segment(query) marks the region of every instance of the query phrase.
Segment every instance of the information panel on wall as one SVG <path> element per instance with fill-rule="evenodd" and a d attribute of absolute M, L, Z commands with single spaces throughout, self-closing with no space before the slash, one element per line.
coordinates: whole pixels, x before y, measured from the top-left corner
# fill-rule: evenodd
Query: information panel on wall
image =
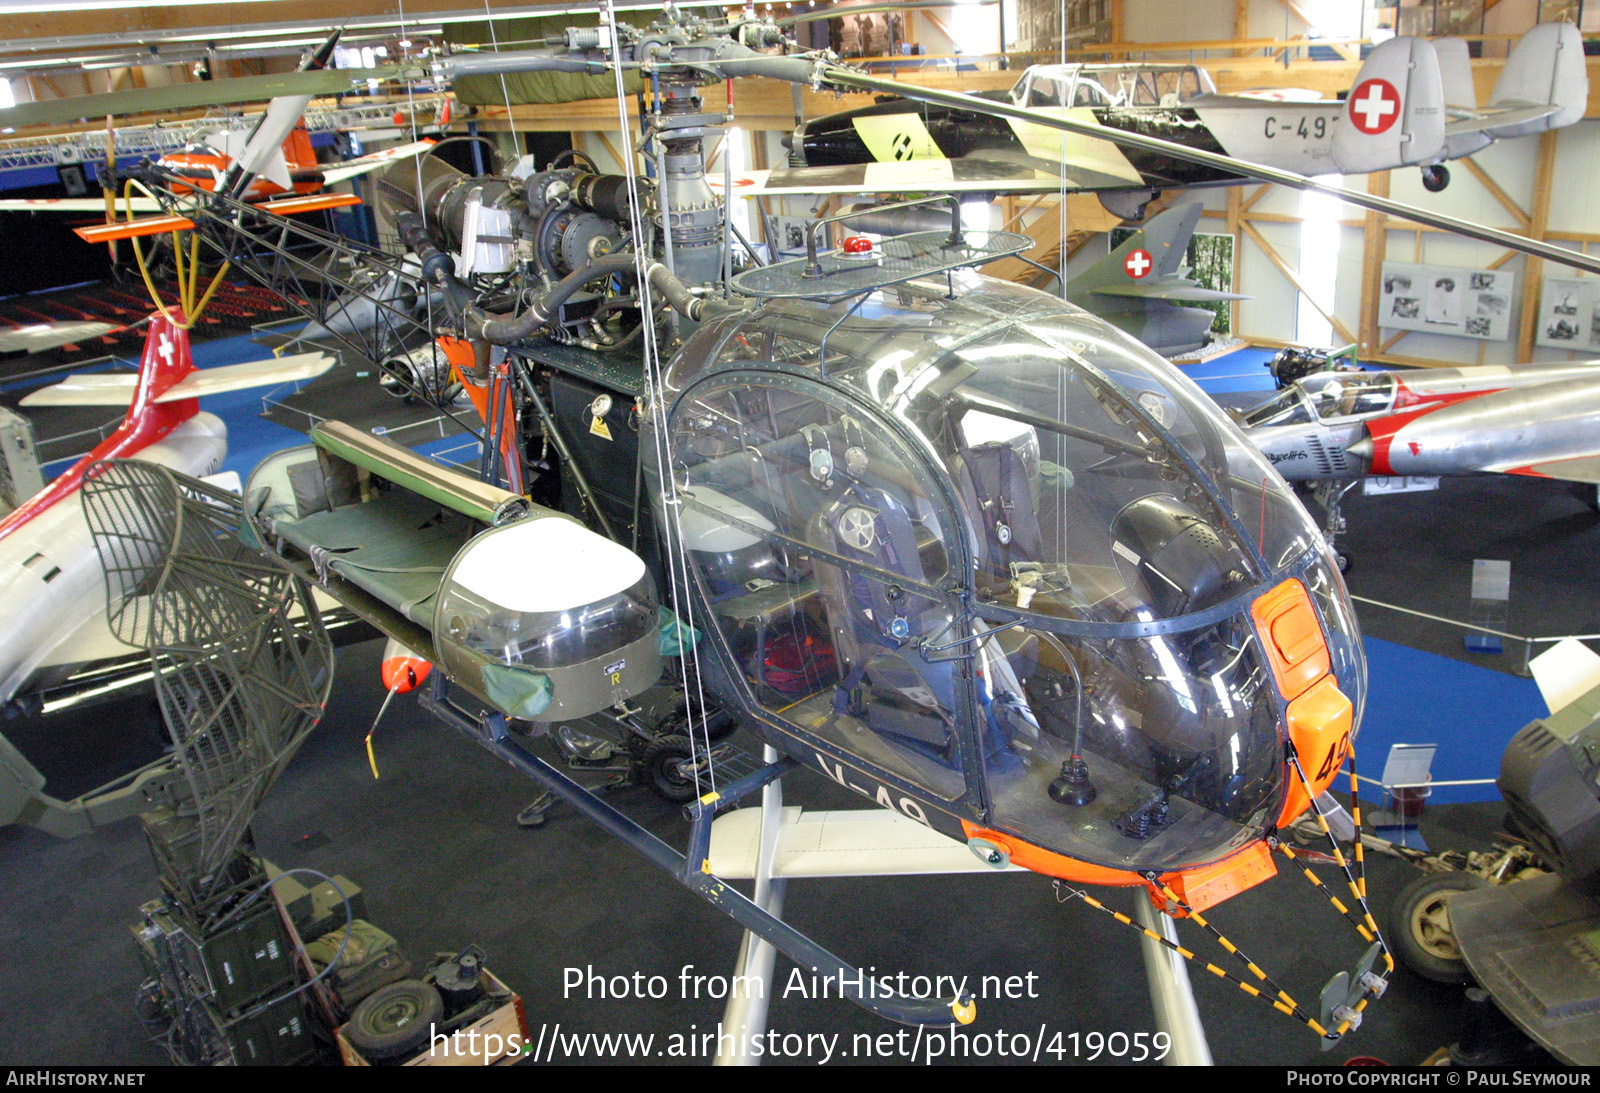
<path fill-rule="evenodd" d="M 1535 341 L 1537 346 L 1585 351 L 1600 350 L 1600 279 L 1548 277 L 1543 282 Z"/>
<path fill-rule="evenodd" d="M 1383 328 L 1449 335 L 1484 340 L 1506 340 L 1511 332 L 1511 310 L 1516 274 L 1499 270 L 1478 270 L 1385 262 L 1383 266 L 1377 325 Z"/>

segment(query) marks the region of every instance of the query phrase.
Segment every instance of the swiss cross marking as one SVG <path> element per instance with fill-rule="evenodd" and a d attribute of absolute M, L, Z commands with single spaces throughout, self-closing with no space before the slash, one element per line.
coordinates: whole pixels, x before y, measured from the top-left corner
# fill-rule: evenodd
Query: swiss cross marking
<path fill-rule="evenodd" d="M 1399 116 L 1400 108 L 1400 96 L 1392 84 L 1382 79 L 1369 79 L 1357 87 L 1349 98 L 1349 113 L 1353 123 L 1360 132 L 1371 135 L 1381 134 L 1392 126 Z"/>

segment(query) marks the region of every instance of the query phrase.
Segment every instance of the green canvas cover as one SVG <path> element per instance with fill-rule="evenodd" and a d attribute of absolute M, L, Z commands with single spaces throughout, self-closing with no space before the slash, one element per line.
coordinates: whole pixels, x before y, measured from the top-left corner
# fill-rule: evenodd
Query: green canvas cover
<path fill-rule="evenodd" d="M 459 76 L 451 83 L 457 101 L 467 105 L 482 106 L 558 103 L 598 98 L 613 99 L 616 93 L 615 78 L 609 71 L 596 75 L 575 73 L 533 72 L 498 75 Z M 488 21 L 444 24 L 443 39 L 451 45 L 471 45 L 491 52 L 497 43 L 500 50 L 510 51 L 543 48 L 543 38 L 562 35 L 567 26 L 595 26 L 593 14 L 568 15 L 494 20 Z M 619 20 L 637 26 L 646 26 L 653 20 L 653 12 L 618 12 Z M 644 83 L 636 71 L 624 74 L 624 88 L 630 96 L 643 89 Z"/>

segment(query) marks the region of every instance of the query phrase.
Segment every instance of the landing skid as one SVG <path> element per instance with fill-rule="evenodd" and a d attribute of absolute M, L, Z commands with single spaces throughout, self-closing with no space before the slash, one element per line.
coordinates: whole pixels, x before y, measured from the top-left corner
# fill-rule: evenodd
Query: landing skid
<path fill-rule="evenodd" d="M 711 870 L 709 855 L 712 822 L 718 811 L 771 784 L 797 766 L 792 759 L 779 759 L 706 795 L 688 806 L 691 822 L 687 854 L 679 852 L 539 756 L 534 755 L 512 731 L 503 715 L 470 711 L 451 700 L 448 679 L 436 671 L 420 701 L 440 719 L 531 778 L 540 788 L 578 811 L 675 878 L 681 884 L 802 967 L 810 968 L 843 997 L 882 1017 L 910 1025 L 950 1025 L 953 1021 L 970 1022 L 975 1014 L 971 996 L 920 999 L 863 989 L 869 978 L 859 969 L 850 965 L 740 893 Z"/>
<path fill-rule="evenodd" d="M 723 814 L 712 827 L 708 857 L 714 874 L 729 879 L 753 879 L 753 902 L 773 918 L 780 918 L 788 879 L 831 876 L 918 875 L 982 872 L 1027 872 L 1006 863 L 997 868 L 980 860 L 968 846 L 884 809 L 810 813 L 783 805 L 781 785 L 776 779 L 763 786 L 761 806 Z M 1171 1050 L 1163 1061 L 1170 1065 L 1211 1065 L 1212 1060 L 1183 957 L 1147 936 L 1140 940 L 1158 1029 L 1171 1035 Z M 753 985 L 729 996 L 721 1027 L 743 1030 L 742 1038 L 727 1037 L 715 1065 L 758 1065 L 760 1057 L 749 1050 L 766 1032 L 775 950 L 757 934 L 746 930 L 735 964 L 735 982 Z M 1143 897 L 1135 900 L 1140 925 L 1177 943 L 1175 924 Z M 764 752 L 767 763 L 778 763 L 778 753 L 769 746 Z"/>

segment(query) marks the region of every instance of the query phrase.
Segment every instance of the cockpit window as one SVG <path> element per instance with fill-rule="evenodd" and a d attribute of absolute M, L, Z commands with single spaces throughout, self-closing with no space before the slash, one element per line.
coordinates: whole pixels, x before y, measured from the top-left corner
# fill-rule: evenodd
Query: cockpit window
<path fill-rule="evenodd" d="M 1392 406 L 1397 388 L 1397 381 L 1391 373 L 1374 372 L 1370 373 L 1336 373 L 1325 376 L 1313 377 L 1319 382 L 1314 386 L 1308 382 L 1304 383 L 1312 407 L 1318 417 L 1325 420 L 1386 411 Z"/>
<path fill-rule="evenodd" d="M 1299 387 L 1292 385 L 1283 389 L 1271 398 L 1246 411 L 1241 418 L 1245 428 L 1261 428 L 1279 426 L 1310 424 L 1311 418 L 1306 397 Z"/>
<path fill-rule="evenodd" d="M 1073 92 L 1072 107 L 1096 107 L 1110 105 L 1112 101 L 1111 96 L 1097 83 L 1088 77 L 1080 75 L 1075 85 Z"/>
<path fill-rule="evenodd" d="M 1043 76 L 1035 76 L 1030 82 L 1025 106 L 1034 107 L 1057 107 L 1065 105 L 1063 93 L 1065 81 Z"/>

